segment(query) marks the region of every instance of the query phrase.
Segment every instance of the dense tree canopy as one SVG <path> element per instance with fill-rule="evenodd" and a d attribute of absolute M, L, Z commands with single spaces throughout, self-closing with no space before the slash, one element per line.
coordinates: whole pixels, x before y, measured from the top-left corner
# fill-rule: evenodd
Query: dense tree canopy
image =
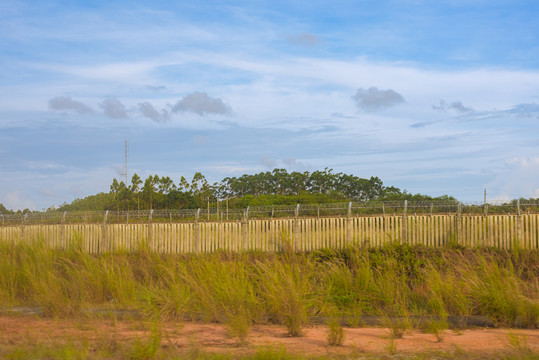
<path fill-rule="evenodd" d="M 432 200 L 432 197 L 419 194 L 410 194 L 395 187 L 386 187 L 378 177 L 364 178 L 342 173 L 334 173 L 332 169 L 327 168 L 321 171 L 288 172 L 283 168 L 251 175 L 245 174 L 239 177 L 227 177 L 220 181 L 210 185 L 204 175 L 199 172 L 195 173 L 190 183 L 183 175 L 176 183 L 168 176 L 149 175 L 144 181 L 134 173 L 130 185 L 113 178 L 109 193 L 102 193 L 90 196 L 84 199 L 77 199 L 70 204 L 65 204 L 56 210 L 64 211 L 87 210 L 122 210 L 199 208 L 206 207 L 208 203 L 214 204 L 218 200 L 227 200 L 230 207 L 240 207 L 274 205 L 307 204 L 352 201 L 391 200 Z M 455 199 L 445 196 L 437 199 L 442 200 Z"/>
<path fill-rule="evenodd" d="M 130 184 L 114 178 L 108 193 L 103 192 L 80 199 L 76 199 L 69 204 L 65 203 L 58 207 L 52 206 L 45 211 L 81 211 L 171 209 L 189 209 L 204 208 L 209 205 L 214 207 L 217 201 L 226 200 L 230 208 L 242 208 L 257 206 L 308 204 L 319 204 L 352 201 L 360 202 L 371 201 L 402 201 L 407 200 L 412 202 L 437 201 L 456 201 L 454 197 L 446 195 L 435 197 L 419 194 L 412 194 L 393 186 L 384 186 L 382 180 L 377 177 L 361 178 L 351 174 L 335 173 L 331 168 L 312 172 L 288 172 L 283 168 L 251 175 L 247 174 L 237 177 L 227 177 L 211 186 L 203 174 L 196 172 L 190 182 L 183 176 L 176 182 L 168 176 L 149 175 L 144 181 L 137 174 L 133 174 Z M 0 214 L 26 213 L 33 212 L 28 209 L 13 211 L 0 204 Z M 539 199 L 528 199 L 520 198 L 522 204 L 539 203 Z M 516 206 L 517 200 L 512 200 L 511 204 Z"/>

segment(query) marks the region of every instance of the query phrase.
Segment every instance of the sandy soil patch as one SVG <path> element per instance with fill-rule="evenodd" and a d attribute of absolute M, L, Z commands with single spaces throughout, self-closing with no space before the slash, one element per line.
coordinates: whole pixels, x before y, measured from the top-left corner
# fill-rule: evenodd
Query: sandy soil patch
<path fill-rule="evenodd" d="M 173 347 L 181 351 L 197 345 L 207 352 L 222 352 L 238 354 L 249 353 L 262 346 L 283 346 L 288 352 L 316 355 L 358 353 L 387 353 L 391 342 L 388 328 L 344 328 L 345 338 L 343 346 L 331 347 L 327 344 L 328 328 L 322 325 L 304 327 L 304 337 L 288 337 L 285 328 L 277 325 L 257 325 L 252 327 L 249 334 L 249 344 L 245 346 L 238 346 L 236 339 L 230 337 L 226 326 L 219 324 L 167 322 L 159 325 L 163 335 L 162 346 Z M 29 342 L 42 343 L 58 343 L 67 339 L 87 339 L 90 343 L 110 339 L 124 343 L 148 337 L 152 327 L 152 323 L 134 320 L 92 319 L 47 319 L 31 316 L 0 316 L 0 346 L 23 346 Z M 399 353 L 412 353 L 434 351 L 453 351 L 457 348 L 467 352 L 482 353 L 494 353 L 510 349 L 510 333 L 525 339 L 530 349 L 539 352 L 539 330 L 529 329 L 470 329 L 457 331 L 447 330 L 442 333 L 442 342 L 437 341 L 434 335 L 414 330 L 406 332 L 402 338 L 394 340 L 393 344 Z"/>

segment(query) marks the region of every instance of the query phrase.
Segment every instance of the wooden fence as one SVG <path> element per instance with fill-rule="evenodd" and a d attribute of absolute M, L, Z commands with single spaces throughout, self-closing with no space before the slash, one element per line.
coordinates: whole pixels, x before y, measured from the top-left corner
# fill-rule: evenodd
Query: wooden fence
<path fill-rule="evenodd" d="M 471 247 L 493 247 L 509 249 L 515 246 L 530 249 L 539 249 L 539 214 L 519 215 L 459 216 L 455 215 L 395 216 L 356 217 L 350 218 L 315 218 L 252 220 L 241 222 L 220 222 L 129 224 L 118 224 L 100 225 L 96 224 L 34 225 L 7 226 L 0 228 L 0 241 L 28 242 L 44 241 L 51 247 L 65 248 L 79 246 L 91 253 L 100 253 L 119 250 L 132 251 L 144 245 L 154 251 L 169 253 L 212 252 L 217 250 L 240 251 L 249 250 L 278 251 L 288 244 L 297 250 L 304 251 L 323 248 L 341 248 L 351 244 L 356 245 L 376 247 L 388 242 L 443 246 L 451 243 Z"/>

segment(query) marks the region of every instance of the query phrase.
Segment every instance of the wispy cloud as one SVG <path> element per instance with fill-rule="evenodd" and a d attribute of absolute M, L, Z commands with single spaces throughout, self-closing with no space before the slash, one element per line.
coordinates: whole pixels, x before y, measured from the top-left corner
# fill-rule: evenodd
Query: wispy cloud
<path fill-rule="evenodd" d="M 440 111 L 454 110 L 460 113 L 465 113 L 472 112 L 475 110 L 471 107 L 469 107 L 462 105 L 464 104 L 460 101 L 456 101 L 449 103 L 443 100 L 440 100 L 438 105 L 434 105 L 431 107 L 435 110 Z"/>
<path fill-rule="evenodd" d="M 268 169 L 272 169 L 276 168 L 277 164 L 277 163 L 271 156 L 267 155 L 265 156 L 263 156 L 259 161 L 264 167 Z"/>
<path fill-rule="evenodd" d="M 539 104 L 535 103 L 527 103 L 525 104 L 519 104 L 508 110 L 508 113 L 515 114 L 519 116 L 526 117 L 530 117 L 539 116 Z"/>
<path fill-rule="evenodd" d="M 539 197 L 539 186 L 536 180 L 539 176 L 539 157 L 514 157 L 505 160 L 502 168 L 497 171 L 493 180 L 487 184 L 487 190 L 493 198 L 500 199 L 510 199 L 518 197 Z"/>
<path fill-rule="evenodd" d="M 166 86 L 162 85 L 144 85 L 144 89 L 145 87 L 146 89 L 154 92 L 158 92 L 166 90 Z"/>
<path fill-rule="evenodd" d="M 309 46 L 313 46 L 320 45 L 324 43 L 323 39 L 313 34 L 307 33 L 301 33 L 301 34 L 290 36 L 287 38 L 289 42 L 295 45 L 309 47 Z"/>
<path fill-rule="evenodd" d="M 160 63 L 141 61 L 143 62 L 119 63 L 111 62 L 99 65 L 60 65 L 54 64 L 44 65 L 40 65 L 39 68 L 50 71 L 69 75 L 75 78 L 80 78 L 89 79 L 94 82 L 99 81 L 110 81 L 129 82 L 134 80 L 143 81 L 148 79 L 148 74 L 157 67 Z"/>
<path fill-rule="evenodd" d="M 376 87 L 372 87 L 368 89 L 359 88 L 352 98 L 355 102 L 358 108 L 368 112 L 380 110 L 394 106 L 403 103 L 404 99 L 402 95 L 391 89 L 385 90 L 380 90 Z"/>
<path fill-rule="evenodd" d="M 292 157 L 287 157 L 282 159 L 283 164 L 292 169 L 297 171 L 308 170 L 312 169 L 312 165 L 309 164 L 305 162 L 299 161 L 296 158 Z"/>

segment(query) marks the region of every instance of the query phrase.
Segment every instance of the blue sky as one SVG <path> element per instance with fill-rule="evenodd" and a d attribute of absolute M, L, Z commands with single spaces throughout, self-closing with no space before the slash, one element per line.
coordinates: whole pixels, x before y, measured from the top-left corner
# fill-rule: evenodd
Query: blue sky
<path fill-rule="evenodd" d="M 458 0 L 450 1 L 180 1 L 47 1 L 39 2 L 0 0 L 0 203 L 11 209 L 29 208 L 38 210 L 109 189 L 110 183 L 122 173 L 125 140 L 130 141 L 128 173 L 168 175 L 177 182 L 182 175 L 189 179 L 199 170 L 212 182 L 231 176 L 270 170 L 277 167 L 295 171 L 312 171 L 326 167 L 363 177 L 378 176 L 388 185 L 435 196 L 449 193 L 464 201 L 480 201 L 486 187 L 489 200 L 539 196 L 539 3 L 535 1 Z"/>

